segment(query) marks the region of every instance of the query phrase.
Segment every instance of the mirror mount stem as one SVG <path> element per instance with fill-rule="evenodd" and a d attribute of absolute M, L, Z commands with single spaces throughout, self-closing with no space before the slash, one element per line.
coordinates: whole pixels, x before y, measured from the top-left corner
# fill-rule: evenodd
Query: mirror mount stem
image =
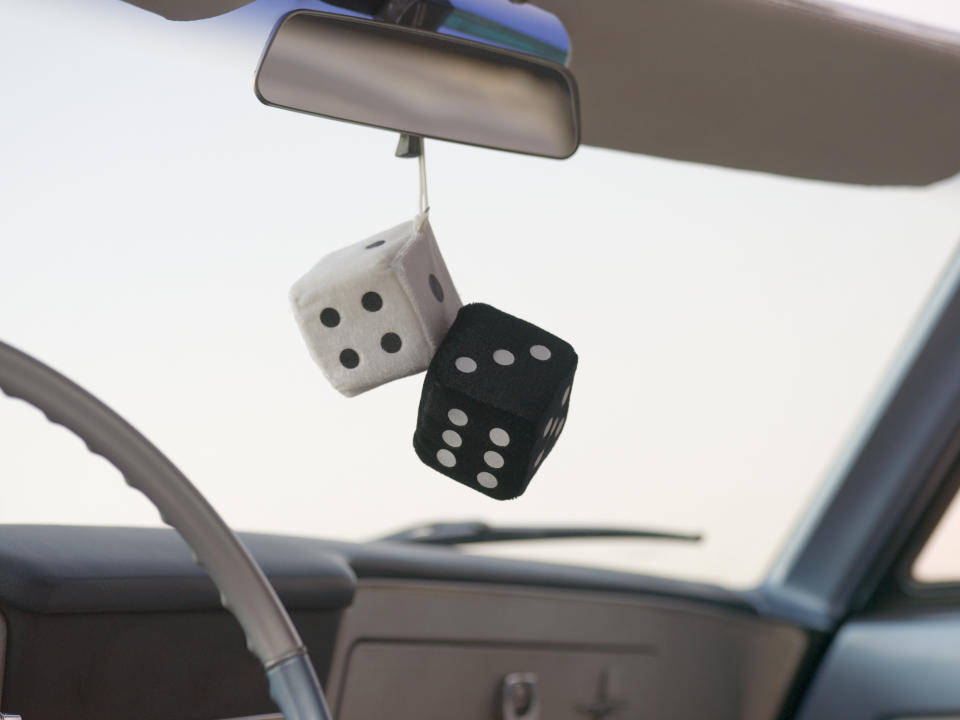
<path fill-rule="evenodd" d="M 425 30 L 437 31 L 443 24 L 454 9 L 448 0 L 427 3 L 422 0 L 387 0 L 376 14 L 376 19 L 389 23 Z"/>
<path fill-rule="evenodd" d="M 425 142 L 423 137 L 401 132 L 395 156 L 399 158 L 419 158 L 419 214 L 425 214 L 429 209 L 429 203 L 427 191 L 425 152 Z"/>
<path fill-rule="evenodd" d="M 401 133 L 395 153 L 396 158 L 418 158 L 422 155 L 423 149 L 423 137 L 405 133 Z"/>

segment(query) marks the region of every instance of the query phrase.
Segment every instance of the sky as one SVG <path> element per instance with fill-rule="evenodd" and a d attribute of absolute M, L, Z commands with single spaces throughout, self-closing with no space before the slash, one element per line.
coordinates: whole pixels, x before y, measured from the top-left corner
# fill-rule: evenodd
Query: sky
<path fill-rule="evenodd" d="M 851 0 L 843 4 L 850 5 L 932 27 L 945 29 L 955 32 L 960 32 L 960 10 L 954 0 Z"/>
<path fill-rule="evenodd" d="M 236 528 L 363 540 L 427 520 L 478 519 L 505 524 L 610 524 L 705 532 L 706 541 L 696 547 L 644 542 L 564 542 L 483 549 L 487 552 L 580 562 L 745 586 L 758 581 L 824 482 L 960 238 L 960 180 L 918 189 L 845 187 L 584 148 L 563 163 L 437 143 L 427 144 L 432 224 L 460 295 L 523 317 L 570 341 L 581 357 L 564 435 L 522 499 L 499 504 L 421 466 L 410 446 L 423 376 L 404 379 L 349 400 L 330 388 L 306 351 L 287 304 L 287 289 L 324 254 L 410 219 L 417 210 L 416 164 L 393 158 L 394 135 L 261 106 L 252 93 L 252 77 L 269 25 L 235 38 L 229 19 L 173 24 L 120 2 L 0 1 L 0 77 L 4 90 L 0 137 L 0 337 L 59 369 L 112 406 L 166 452 Z M 75 439 L 21 403 L 0 399 L 0 522 L 158 525 L 156 512 Z M 899 4 L 921 19 L 960 24 L 960 9 L 943 2 L 912 0 Z"/>

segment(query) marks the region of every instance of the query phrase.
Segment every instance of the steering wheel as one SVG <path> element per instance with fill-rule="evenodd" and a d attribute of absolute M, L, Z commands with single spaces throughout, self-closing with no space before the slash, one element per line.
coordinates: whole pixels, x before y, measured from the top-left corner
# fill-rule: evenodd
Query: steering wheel
<path fill-rule="evenodd" d="M 287 720 L 330 720 L 330 713 L 306 649 L 286 611 L 263 572 L 242 543 L 193 484 L 155 446 L 116 413 L 73 382 L 33 358 L 0 341 L 0 389 L 11 397 L 21 399 L 41 410 L 50 421 L 66 427 L 82 439 L 90 451 L 105 458 L 117 468 L 130 486 L 140 491 L 157 507 L 164 522 L 176 529 L 190 547 L 198 564 L 208 572 L 219 590 L 222 605 L 234 614 L 245 632 L 248 648 L 259 658 L 267 675 L 271 696 Z"/>

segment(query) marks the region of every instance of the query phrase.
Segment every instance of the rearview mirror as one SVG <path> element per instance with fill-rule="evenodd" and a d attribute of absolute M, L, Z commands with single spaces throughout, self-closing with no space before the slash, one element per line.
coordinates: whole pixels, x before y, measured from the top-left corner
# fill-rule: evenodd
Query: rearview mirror
<path fill-rule="evenodd" d="M 283 18 L 267 47 L 256 76 L 255 91 L 264 104 L 421 136 L 547 157 L 564 158 L 574 153 L 580 142 L 578 93 L 571 73 L 561 65 L 526 54 L 437 33 L 358 18 L 311 11 L 296 11 Z"/>

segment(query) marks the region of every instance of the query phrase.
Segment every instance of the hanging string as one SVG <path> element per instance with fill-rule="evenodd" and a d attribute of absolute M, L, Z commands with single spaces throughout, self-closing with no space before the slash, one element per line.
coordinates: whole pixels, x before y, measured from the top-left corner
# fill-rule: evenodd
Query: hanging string
<path fill-rule="evenodd" d="M 420 139 L 420 149 L 418 161 L 419 165 L 419 205 L 421 214 L 427 214 L 430 208 L 429 203 L 427 187 L 426 162 L 425 157 L 425 139 Z"/>

